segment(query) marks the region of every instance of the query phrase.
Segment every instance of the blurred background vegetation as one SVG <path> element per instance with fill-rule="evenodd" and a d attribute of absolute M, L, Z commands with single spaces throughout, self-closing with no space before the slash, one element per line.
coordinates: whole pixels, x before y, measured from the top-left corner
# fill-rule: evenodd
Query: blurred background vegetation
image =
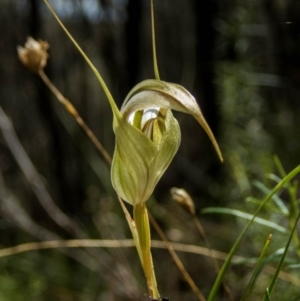
<path fill-rule="evenodd" d="M 198 214 L 204 207 L 221 206 L 251 211 L 255 206 L 245 201 L 248 196 L 263 197 L 255 182 L 271 187 L 275 185 L 267 175 L 277 173 L 272 155 L 278 155 L 287 172 L 299 164 L 300 142 L 300 35 L 300 4 L 296 1 L 266 0 L 200 0 L 172 1 L 155 1 L 155 9 L 158 62 L 162 80 L 182 84 L 195 96 L 222 149 L 225 162 L 220 164 L 209 140 L 196 122 L 188 116 L 176 113 L 182 132 L 182 145 L 172 164 L 156 188 L 153 199 L 149 201 L 149 209 L 172 241 L 201 245 L 201 240 L 188 215 L 174 205 L 169 193 L 171 187 L 183 187 L 193 196 Z M 111 110 L 97 81 L 87 65 L 40 0 L 0 0 L 0 104 L 3 110 L 1 114 L 0 157 L 1 178 L 0 185 L 0 244 L 2 248 L 32 241 L 75 238 L 116 239 L 130 238 L 130 232 L 110 184 L 109 169 L 81 130 L 45 86 L 40 79 L 22 66 L 17 57 L 16 47 L 23 44 L 28 36 L 48 41 L 50 45 L 50 58 L 45 71 L 65 97 L 71 101 L 111 155 L 114 147 Z M 0 300 L 147 300 L 145 282 L 135 250 L 131 249 L 101 249 L 43 250 L 0 258 Z M 101 73 L 120 107 L 131 87 L 141 80 L 154 77 L 153 72 L 149 0 L 56 0 L 51 2 L 60 17 Z M 154 250 L 153 254 L 161 293 L 169 296 L 171 300 L 197 300 L 165 250 Z M 232 217 L 205 214 L 201 219 L 213 248 L 227 253 L 244 223 Z M 180 253 L 181 259 L 206 296 L 216 276 L 208 259 L 200 256 Z M 240 256 L 257 256 L 271 230 L 255 225 L 240 250 Z M 228 284 L 236 298 L 241 296 L 251 270 L 242 266 L 233 266 L 228 275 Z M 18 163 L 5 137 L 5 113 L 9 118 L 21 144 L 12 146 L 17 152 L 23 147 L 29 158 L 20 156 L 23 167 Z M 278 300 L 288 300 L 299 287 L 279 280 L 281 291 L 289 291 L 291 295 L 281 296 Z M 264 274 L 251 300 L 261 300 L 268 278 Z M 287 236 L 279 233 L 274 242 L 273 251 L 283 247 Z M 220 300 L 228 300 L 221 291 Z M 272 217 L 269 212 L 264 212 L 266 218 Z M 35 172 L 27 165 L 33 164 Z M 153 239 L 158 237 L 153 230 Z"/>

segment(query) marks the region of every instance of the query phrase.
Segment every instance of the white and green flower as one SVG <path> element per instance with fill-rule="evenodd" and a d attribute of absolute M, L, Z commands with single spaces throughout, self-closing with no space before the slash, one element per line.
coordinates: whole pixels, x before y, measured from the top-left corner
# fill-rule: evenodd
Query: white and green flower
<path fill-rule="evenodd" d="M 152 80 L 144 81 L 135 86 L 128 94 L 121 109 L 121 114 L 115 114 L 113 126 L 116 138 L 116 143 L 112 166 L 112 171 L 111 175 L 113 185 L 118 195 L 127 202 L 133 205 L 147 201 L 159 180 L 171 162 L 179 147 L 181 138 L 180 129 L 177 121 L 173 116 L 171 109 L 172 109 L 193 115 L 202 126 L 209 136 L 221 160 L 222 158 L 218 145 L 210 129 L 205 120 L 195 99 L 186 89 L 179 85 L 158 80 Z"/>

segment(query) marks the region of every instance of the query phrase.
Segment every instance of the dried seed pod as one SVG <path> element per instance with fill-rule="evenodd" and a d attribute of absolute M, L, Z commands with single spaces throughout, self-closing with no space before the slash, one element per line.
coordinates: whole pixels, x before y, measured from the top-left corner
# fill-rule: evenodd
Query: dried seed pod
<path fill-rule="evenodd" d="M 40 40 L 36 41 L 32 37 L 28 37 L 24 47 L 18 46 L 17 48 L 19 60 L 31 71 L 37 73 L 41 70 L 45 68 L 49 55 L 47 51 L 49 49 L 49 45 L 48 42 Z"/>
<path fill-rule="evenodd" d="M 174 187 L 170 190 L 172 198 L 172 199 L 176 201 L 181 207 L 189 213 L 193 215 L 195 215 L 195 206 L 193 201 L 190 195 L 183 189 Z"/>

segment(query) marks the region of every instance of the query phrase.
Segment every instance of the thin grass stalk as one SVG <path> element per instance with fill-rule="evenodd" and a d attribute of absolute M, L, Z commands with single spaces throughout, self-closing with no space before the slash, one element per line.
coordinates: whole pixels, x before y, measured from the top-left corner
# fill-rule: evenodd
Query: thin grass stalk
<path fill-rule="evenodd" d="M 273 291 L 275 286 L 278 279 L 278 276 L 282 267 L 288 250 L 293 237 L 293 235 L 296 229 L 297 229 L 297 225 L 300 218 L 300 211 L 295 221 L 295 223 L 290 235 L 287 243 L 283 254 L 282 255 L 279 263 L 275 273 L 270 284 L 270 285 L 267 290 L 268 290 L 268 298 L 266 295 L 264 299 L 262 300 L 267 301 L 270 299 L 270 297 Z"/>
<path fill-rule="evenodd" d="M 252 275 L 248 284 L 241 299 L 241 301 L 244 301 L 249 295 L 252 289 L 254 283 L 257 278 L 257 277 L 262 265 L 262 262 L 265 256 L 265 254 L 268 248 L 271 241 L 272 235 L 273 234 L 270 234 L 267 239 L 265 243 L 259 258 Z"/>
<path fill-rule="evenodd" d="M 124 214 L 127 221 L 132 235 L 134 240 L 135 244 L 139 257 L 140 261 L 143 267 L 143 259 L 139 241 L 139 239 L 135 223 L 127 209 L 123 201 L 119 196 L 118 199 L 119 201 Z"/>
<path fill-rule="evenodd" d="M 292 230 L 296 219 L 299 212 L 298 206 L 297 195 L 298 188 L 298 184 L 295 180 L 294 186 L 292 183 L 288 182 L 287 184 L 287 188 L 290 198 L 290 204 L 289 217 L 288 215 L 289 220 L 289 224 L 290 230 Z M 280 173 L 282 177 L 286 176 L 286 172 L 283 167 L 282 164 L 277 156 L 274 157 L 274 158 L 276 166 Z M 300 257 L 300 240 L 297 231 L 295 231 L 293 236 L 293 240 L 296 246 L 296 251 L 299 257 Z"/>
<path fill-rule="evenodd" d="M 0 249 L 0 258 L 10 256 L 27 252 L 46 249 L 67 248 L 129 248 L 136 247 L 135 243 L 133 239 L 113 240 L 82 239 L 81 239 L 74 239 L 70 240 L 50 240 L 38 242 L 32 242 L 21 244 L 11 247 Z M 210 251 L 206 248 L 194 245 L 188 245 L 180 243 L 168 242 L 168 243 L 175 251 L 181 252 L 205 256 L 210 256 Z M 300 288 L 300 279 L 281 270 L 278 277 L 281 279 Z M 151 248 L 167 249 L 165 241 L 151 240 Z M 214 258 L 225 261 L 228 254 L 216 250 L 212 250 Z M 275 275 L 276 269 L 270 266 L 266 266 L 262 272 L 266 273 L 270 275 Z M 233 262 L 238 263 L 247 261 L 247 258 L 239 256 L 233 256 Z M 254 266 L 251 262 L 245 265 L 249 267 Z"/>
<path fill-rule="evenodd" d="M 267 301 L 271 301 L 270 296 L 269 290 L 267 287 L 265 294 L 265 300 Z"/>

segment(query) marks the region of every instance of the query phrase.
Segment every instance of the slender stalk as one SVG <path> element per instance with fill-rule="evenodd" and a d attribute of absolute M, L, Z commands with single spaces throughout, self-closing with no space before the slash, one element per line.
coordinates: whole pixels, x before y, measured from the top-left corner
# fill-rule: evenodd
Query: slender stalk
<path fill-rule="evenodd" d="M 81 117 L 74 106 L 73 106 L 71 102 L 64 97 L 51 81 L 44 72 L 44 71 L 45 70 L 41 69 L 38 74 L 46 85 L 53 93 L 57 98 L 61 104 L 63 104 L 68 112 L 73 116 L 76 121 L 81 127 L 93 143 L 104 158 L 109 165 L 111 164 L 112 160 L 110 156 L 97 138 L 88 126 Z"/>
<path fill-rule="evenodd" d="M 262 262 L 265 256 L 265 254 L 268 248 L 271 241 L 272 235 L 273 234 L 270 234 L 267 239 L 261 253 L 255 268 L 250 280 L 247 286 L 241 299 L 241 301 L 244 301 L 249 295 L 251 291 L 255 281 L 257 278 L 257 277 L 262 265 Z"/>
<path fill-rule="evenodd" d="M 159 72 L 158 67 L 156 51 L 155 31 L 154 14 L 154 13 L 153 0 L 150 1 L 151 5 L 151 19 L 152 37 L 152 41 L 153 57 L 153 61 L 154 69 L 155 79 L 160 80 Z"/>
<path fill-rule="evenodd" d="M 134 220 L 136 224 L 136 227 L 139 239 L 140 248 L 142 256 L 143 262 L 143 267 L 146 279 L 150 297 L 153 299 L 159 299 L 159 294 L 156 281 L 153 264 L 152 259 L 151 251 L 151 247 L 150 228 L 148 215 L 146 206 L 145 202 L 135 204 L 134 209 Z"/>
<path fill-rule="evenodd" d="M 289 226 L 290 230 L 292 230 L 294 226 L 295 221 L 299 212 L 298 206 L 297 195 L 298 187 L 298 183 L 296 180 L 294 183 L 290 182 L 286 183 L 286 187 L 290 197 L 290 208 L 288 217 L 289 221 Z M 286 172 L 281 162 L 277 156 L 275 156 L 274 159 L 277 168 L 280 174 L 283 178 L 286 176 Z M 293 240 L 296 246 L 296 251 L 299 257 L 300 257 L 300 242 L 299 237 L 297 231 L 295 231 L 293 235 Z"/>
<path fill-rule="evenodd" d="M 297 216 L 292 230 L 286 245 L 285 248 L 284 252 L 281 257 L 279 264 L 273 277 L 269 287 L 267 289 L 268 293 L 263 300 L 265 301 L 269 301 L 272 293 L 274 289 L 278 279 L 278 277 L 282 267 L 287 253 L 291 242 L 293 237 L 293 235 L 297 228 L 298 222 L 300 218 L 300 211 Z"/>
<path fill-rule="evenodd" d="M 75 40 L 61 21 L 47 0 L 43 0 L 59 24 L 65 32 L 69 38 L 78 50 L 83 57 L 94 73 L 104 91 L 104 92 L 107 97 L 115 117 L 120 118 L 121 118 L 121 114 L 118 109 L 114 100 L 109 90 L 102 77 L 98 71 L 88 57 L 83 50 Z"/>
<path fill-rule="evenodd" d="M 139 239 L 135 223 L 127 209 L 123 201 L 119 196 L 118 199 L 120 203 L 122 209 L 126 219 L 131 231 L 135 244 L 140 260 L 142 267 L 143 265 L 143 259 L 139 241 Z"/>
<path fill-rule="evenodd" d="M 4 248 L 0 248 L 0 258 L 37 250 L 49 249 L 64 248 L 129 248 L 136 247 L 136 242 L 132 239 L 115 240 L 80 239 L 74 239 L 70 240 L 49 240 L 38 242 L 31 242 L 17 245 L 12 247 Z M 180 252 L 205 256 L 210 256 L 209 250 L 200 246 L 169 242 L 173 249 Z M 280 279 L 296 286 L 300 287 L 300 278 L 297 277 L 281 270 L 278 275 Z M 154 248 L 163 249 L 167 249 L 165 241 L 152 240 L 150 245 Z M 226 259 L 227 254 L 219 251 L 213 250 L 213 256 L 218 259 L 222 260 Z M 270 275 L 275 275 L 276 269 L 271 266 L 265 266 L 263 272 Z M 236 263 L 245 262 L 251 258 L 247 258 L 238 256 L 234 256 L 232 260 Z M 253 263 L 249 262 L 245 265 L 253 268 Z"/>

